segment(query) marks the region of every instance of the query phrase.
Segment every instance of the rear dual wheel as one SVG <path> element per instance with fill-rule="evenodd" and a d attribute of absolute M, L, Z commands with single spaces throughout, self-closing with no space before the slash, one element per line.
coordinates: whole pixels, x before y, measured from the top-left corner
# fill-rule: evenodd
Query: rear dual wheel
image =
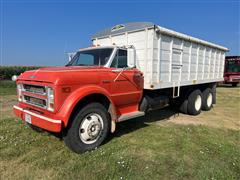
<path fill-rule="evenodd" d="M 193 115 L 197 115 L 201 113 L 202 103 L 203 102 L 202 99 L 202 94 L 200 90 L 194 90 L 188 97 L 188 101 L 187 110 L 188 114 Z"/>
<path fill-rule="evenodd" d="M 181 104 L 180 107 L 180 111 L 186 114 L 193 115 L 197 115 L 201 113 L 201 110 L 208 111 L 212 108 L 213 100 L 213 93 L 212 89 L 208 88 L 207 88 L 202 92 L 199 90 L 195 90 L 190 93 L 187 97 L 183 99 Z"/>
<path fill-rule="evenodd" d="M 208 111 L 212 108 L 213 100 L 213 94 L 212 89 L 208 88 L 204 90 L 202 94 L 203 94 L 203 99 L 202 110 Z"/>

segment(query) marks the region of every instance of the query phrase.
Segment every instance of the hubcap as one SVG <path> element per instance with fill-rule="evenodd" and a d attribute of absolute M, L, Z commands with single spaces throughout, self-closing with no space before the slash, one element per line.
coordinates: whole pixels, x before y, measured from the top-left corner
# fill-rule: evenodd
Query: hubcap
<path fill-rule="evenodd" d="M 207 99 L 207 105 L 209 108 L 212 104 L 212 94 L 210 92 Z"/>
<path fill-rule="evenodd" d="M 195 103 L 195 108 L 198 112 L 199 111 L 202 105 L 202 100 L 200 95 L 197 95 L 197 97 Z"/>
<path fill-rule="evenodd" d="M 92 114 L 88 114 L 83 120 L 79 128 L 79 136 L 82 141 L 87 144 L 91 144 L 97 141 L 99 138 L 103 129 L 103 122 L 102 118 L 99 114 L 95 113 L 90 113 Z"/>

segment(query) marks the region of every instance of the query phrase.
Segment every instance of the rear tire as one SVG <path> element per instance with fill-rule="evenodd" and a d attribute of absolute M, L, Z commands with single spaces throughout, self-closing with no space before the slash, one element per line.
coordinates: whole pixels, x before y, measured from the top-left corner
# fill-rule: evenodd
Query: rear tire
<path fill-rule="evenodd" d="M 236 83 L 232 83 L 233 88 L 234 87 L 238 87 L 237 86 L 238 83 L 234 82 Z"/>
<path fill-rule="evenodd" d="M 68 128 L 63 138 L 66 145 L 73 151 L 77 153 L 83 153 L 87 151 L 92 150 L 96 148 L 102 144 L 106 138 L 110 130 L 110 125 L 109 116 L 107 111 L 103 105 L 99 103 L 91 103 L 79 110 L 79 111 L 73 118 L 71 123 Z"/>
<path fill-rule="evenodd" d="M 179 108 L 180 112 L 185 113 L 183 114 L 188 114 L 188 100 L 186 97 L 184 100 L 183 99 Z"/>
<path fill-rule="evenodd" d="M 202 103 L 202 94 L 200 90 L 194 90 L 188 97 L 188 103 L 187 108 L 189 116 L 190 115 L 197 115 L 201 113 Z"/>
<path fill-rule="evenodd" d="M 202 106 L 202 110 L 208 111 L 212 108 L 213 100 L 213 94 L 212 89 L 208 88 L 204 90 L 202 94 L 202 101 L 203 99 Z"/>

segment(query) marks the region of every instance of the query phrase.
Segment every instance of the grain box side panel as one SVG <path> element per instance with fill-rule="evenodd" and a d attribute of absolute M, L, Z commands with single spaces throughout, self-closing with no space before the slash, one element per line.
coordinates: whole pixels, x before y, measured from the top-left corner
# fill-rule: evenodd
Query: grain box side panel
<path fill-rule="evenodd" d="M 211 52 L 210 65 L 210 70 L 209 79 L 213 79 L 214 77 L 214 63 L 216 54 L 216 50 L 214 49 L 213 48 Z"/>
<path fill-rule="evenodd" d="M 108 46 L 112 45 L 111 38 L 110 37 L 106 37 L 104 38 L 100 38 L 94 41 L 93 44 L 94 45 L 101 45 Z"/>
<path fill-rule="evenodd" d="M 153 61 L 152 68 L 153 72 L 152 70 L 153 75 L 152 79 L 152 83 L 155 84 L 160 82 L 160 76 L 159 71 L 160 73 L 159 69 L 160 65 L 159 66 L 160 60 L 160 49 L 159 51 L 160 47 L 160 41 L 161 39 L 160 34 L 158 34 L 154 32 L 153 33 L 153 53 L 152 57 Z"/>
<path fill-rule="evenodd" d="M 160 64 L 159 62 L 160 68 L 159 67 L 160 74 L 159 72 L 160 78 L 160 83 L 169 83 L 171 79 L 171 65 L 172 47 L 172 37 L 167 35 L 162 34 L 161 36 L 160 47 L 161 47 L 159 51 L 160 51 Z"/>
<path fill-rule="evenodd" d="M 208 79 L 209 77 L 210 65 L 211 53 L 211 49 L 208 47 L 206 47 L 205 58 L 204 74 L 203 80 L 204 79 Z"/>
<path fill-rule="evenodd" d="M 125 34 L 120 34 L 122 35 L 112 36 L 111 37 L 111 43 L 114 44 L 112 43 L 119 45 L 119 46 L 123 46 L 127 44 L 128 42 L 128 36 Z"/>
<path fill-rule="evenodd" d="M 145 87 L 150 85 L 150 83 L 151 85 L 154 77 L 155 79 L 153 72 L 154 72 L 153 65 L 154 65 L 153 58 L 154 51 L 153 48 L 153 41 L 155 32 L 152 30 L 145 29 L 145 30 L 138 31 L 136 32 L 132 32 L 128 33 L 128 44 L 126 45 L 133 45 L 136 51 L 136 64 L 139 69 L 144 73 L 144 85 Z"/>
<path fill-rule="evenodd" d="M 220 68 L 219 73 L 221 78 L 222 78 L 224 73 L 225 59 L 225 53 L 222 51 L 220 54 Z"/>
<path fill-rule="evenodd" d="M 190 70 L 190 63 L 191 51 L 190 53 L 191 49 L 190 50 L 191 46 L 191 42 L 189 41 L 184 41 L 183 44 L 183 52 L 182 67 L 181 80 L 183 81 L 187 81 L 189 80 Z"/>
<path fill-rule="evenodd" d="M 199 46 L 198 59 L 198 64 L 197 68 L 198 66 L 197 73 L 197 80 L 202 80 L 203 73 L 204 63 L 204 46 L 199 45 L 201 46 Z"/>
<path fill-rule="evenodd" d="M 197 67 L 198 53 L 197 55 L 198 49 L 198 45 L 196 43 L 192 43 L 191 53 L 190 64 L 190 76 L 189 80 L 192 81 L 196 80 L 197 72 Z"/>
<path fill-rule="evenodd" d="M 145 62 L 146 54 L 146 36 L 145 38 L 146 34 L 145 31 L 137 31 L 139 32 L 134 32 L 128 33 L 128 44 L 126 45 L 133 45 L 136 51 L 136 65 L 145 75 L 147 67 L 146 66 Z"/>

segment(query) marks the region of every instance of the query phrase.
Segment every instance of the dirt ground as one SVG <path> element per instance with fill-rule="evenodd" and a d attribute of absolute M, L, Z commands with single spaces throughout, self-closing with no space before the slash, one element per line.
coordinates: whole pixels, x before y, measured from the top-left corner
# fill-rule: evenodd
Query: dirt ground
<path fill-rule="evenodd" d="M 203 125 L 216 128 L 225 128 L 229 129 L 240 130 L 240 87 L 232 88 L 227 86 L 217 87 L 217 104 L 213 105 L 213 108 L 209 111 L 202 111 L 200 115 L 194 116 L 186 115 L 173 110 L 171 107 L 167 107 L 164 109 L 148 113 L 145 117 L 151 122 L 155 122 L 161 125 L 166 124 L 161 121 L 169 122 L 182 125 Z"/>

